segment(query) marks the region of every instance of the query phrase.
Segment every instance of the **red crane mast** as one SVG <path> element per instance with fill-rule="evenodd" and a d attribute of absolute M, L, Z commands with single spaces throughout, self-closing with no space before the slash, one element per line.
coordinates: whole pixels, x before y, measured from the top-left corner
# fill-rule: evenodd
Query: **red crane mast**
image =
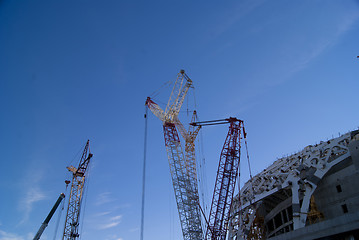
<path fill-rule="evenodd" d="M 229 215 L 232 203 L 237 177 L 239 173 L 240 155 L 240 150 L 241 130 L 243 127 L 243 121 L 236 118 L 229 118 L 227 119 L 192 123 L 193 126 L 201 126 L 221 124 L 229 123 L 230 124 L 228 133 L 220 155 L 220 159 L 217 174 L 208 223 L 208 225 L 205 237 L 206 240 L 225 240 L 228 229 Z"/>

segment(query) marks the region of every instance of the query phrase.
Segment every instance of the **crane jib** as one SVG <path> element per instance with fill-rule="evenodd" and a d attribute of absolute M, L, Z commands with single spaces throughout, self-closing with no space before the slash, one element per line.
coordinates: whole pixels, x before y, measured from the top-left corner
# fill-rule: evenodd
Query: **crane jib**
<path fill-rule="evenodd" d="M 175 82 L 164 112 L 149 96 L 146 100 L 146 105 L 154 115 L 158 117 L 163 123 L 163 127 L 165 143 L 175 197 L 181 225 L 184 240 L 203 240 L 203 235 L 199 202 L 199 198 L 196 171 L 195 149 L 194 142 L 200 128 L 194 128 L 190 125 L 190 130 L 186 131 L 184 127 L 178 118 L 179 113 L 188 91 L 193 85 L 192 80 L 181 70 Z M 186 142 L 185 155 L 183 152 L 177 129 L 177 127 Z"/>

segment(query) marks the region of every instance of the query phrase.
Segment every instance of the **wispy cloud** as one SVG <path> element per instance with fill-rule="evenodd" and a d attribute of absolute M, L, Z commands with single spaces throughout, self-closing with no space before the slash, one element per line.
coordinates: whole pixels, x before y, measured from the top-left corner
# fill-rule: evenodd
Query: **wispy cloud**
<path fill-rule="evenodd" d="M 122 215 L 118 215 L 118 216 L 113 217 L 109 220 L 113 221 L 117 221 L 121 219 L 122 217 Z"/>
<path fill-rule="evenodd" d="M 16 234 L 10 233 L 0 230 L 0 240 L 24 240 L 24 237 L 21 236 Z"/>
<path fill-rule="evenodd" d="M 34 204 L 38 202 L 47 198 L 47 197 L 44 192 L 40 189 L 40 184 L 43 178 L 43 175 L 41 171 L 38 171 L 37 174 L 33 174 L 33 170 L 29 170 L 28 174 L 21 180 L 20 188 L 24 191 L 22 196 L 23 196 L 19 201 L 18 205 L 18 209 L 22 212 L 23 215 L 21 221 L 20 219 L 19 225 L 23 224 L 24 223 L 28 220 L 33 208 Z"/>
<path fill-rule="evenodd" d="M 110 218 L 108 223 L 100 225 L 98 228 L 101 230 L 107 229 L 115 227 L 121 223 L 121 221 L 122 215 L 120 215 Z"/>
<path fill-rule="evenodd" d="M 346 16 L 338 27 L 338 33 L 339 35 L 344 33 L 352 29 L 353 26 L 356 21 L 357 23 L 359 16 L 359 12 L 356 10 L 350 14 L 346 15 Z"/>
<path fill-rule="evenodd" d="M 341 21 L 340 21 L 334 26 L 332 28 L 331 34 L 324 35 L 318 35 L 317 39 L 311 39 L 312 45 L 306 49 L 301 49 L 301 53 L 295 55 L 295 59 L 292 59 L 293 64 L 289 67 L 287 73 L 283 75 L 282 79 L 277 78 L 277 81 L 271 82 L 272 84 L 276 84 L 284 81 L 294 74 L 304 69 L 314 60 L 322 54 L 328 49 L 334 46 L 338 41 L 341 37 L 351 30 L 354 25 L 359 19 L 359 11 L 354 11 L 349 13 L 342 17 Z"/>
<path fill-rule="evenodd" d="M 103 230 L 113 228 L 117 226 L 122 222 L 123 214 L 119 214 L 120 209 L 124 208 L 123 205 L 106 204 L 106 205 L 99 207 L 100 208 L 105 208 L 100 211 L 100 212 L 93 214 L 93 216 L 90 221 L 94 228 L 98 229 L 99 230 Z M 106 192 L 99 195 L 96 205 L 100 205 L 111 202 L 115 201 L 115 199 L 111 197 L 111 193 L 110 192 Z M 110 239 L 116 239 L 119 237 L 114 236 Z"/>
<path fill-rule="evenodd" d="M 247 0 L 245 1 L 239 1 L 237 5 L 233 7 L 232 12 L 232 13 L 224 15 L 224 17 L 216 27 L 214 27 L 213 32 L 214 30 L 213 35 L 216 37 L 223 34 L 224 33 L 230 29 L 234 25 L 243 18 L 249 14 L 257 8 L 265 3 L 268 0 L 261 0 L 255 1 Z"/>
<path fill-rule="evenodd" d="M 21 224 L 27 221 L 32 210 L 33 206 L 33 204 L 46 198 L 45 194 L 37 187 L 32 187 L 28 189 L 24 199 L 20 201 L 20 210 L 22 210 L 24 215 L 20 223 Z"/>
<path fill-rule="evenodd" d="M 262 95 L 272 88 L 290 80 L 293 76 L 309 67 L 314 61 L 336 45 L 342 37 L 349 33 L 358 23 L 359 19 L 359 11 L 355 10 L 344 13 L 338 13 L 337 20 L 335 23 L 329 25 L 320 32 L 307 32 L 307 29 L 302 32 L 290 32 L 285 41 L 275 49 L 276 55 L 271 61 L 265 61 L 261 66 L 261 71 L 252 73 L 251 80 L 243 88 L 247 90 L 241 93 L 233 104 L 228 105 L 228 111 L 232 113 L 234 106 L 237 110 L 239 106 L 244 106 L 238 111 L 242 112 L 249 108 L 251 108 L 258 103 L 258 96 Z"/>
<path fill-rule="evenodd" d="M 112 235 L 109 235 L 103 239 L 107 240 L 122 240 L 124 239 L 115 234 L 110 234 Z"/>
<path fill-rule="evenodd" d="M 96 222 L 100 222 L 103 224 L 97 224 L 97 227 L 95 228 L 102 230 L 112 228 L 118 226 L 121 222 L 123 215 L 119 215 L 111 216 L 109 215 L 114 213 L 106 211 L 95 215 L 97 219 Z"/>
<path fill-rule="evenodd" d="M 106 212 L 102 212 L 95 214 L 95 217 L 99 217 L 108 215 L 112 212 L 108 211 L 104 211 Z"/>
<path fill-rule="evenodd" d="M 113 222 L 105 224 L 104 224 L 100 226 L 99 227 L 100 230 L 107 229 L 117 226 L 120 222 Z"/>
<path fill-rule="evenodd" d="M 99 194 L 96 201 L 96 205 L 101 205 L 115 201 L 117 199 L 115 199 L 111 196 L 111 192 L 106 192 Z"/>

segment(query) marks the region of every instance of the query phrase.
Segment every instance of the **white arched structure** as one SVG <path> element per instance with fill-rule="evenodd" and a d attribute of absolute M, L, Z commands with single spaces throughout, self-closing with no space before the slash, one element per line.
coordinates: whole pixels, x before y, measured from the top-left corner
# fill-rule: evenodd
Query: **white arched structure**
<path fill-rule="evenodd" d="M 338 180 L 344 174 L 350 174 L 346 169 L 352 165 L 350 175 L 353 176 L 358 173 L 359 163 L 358 155 L 359 131 L 353 131 L 336 138 L 314 145 L 310 145 L 306 147 L 300 152 L 277 160 L 270 166 L 255 176 L 243 186 L 240 192 L 240 197 L 237 195 L 232 206 L 232 210 L 229 235 L 229 239 L 267 239 L 300 229 L 309 225 L 307 217 L 312 215 L 321 213 L 314 208 L 313 202 L 311 207 L 311 197 L 321 183 L 323 178 L 329 175 L 333 172 L 338 172 Z M 327 193 L 320 190 L 318 193 L 319 198 L 324 199 Z M 334 210 L 330 209 L 323 205 L 322 210 L 327 208 L 327 216 L 330 216 Z M 337 204 L 346 199 L 341 196 L 338 196 Z M 345 214 L 346 207 L 345 203 L 341 205 Z M 352 193 L 352 195 L 359 196 L 358 191 Z M 341 190 L 341 185 L 337 185 L 337 191 Z M 329 185 L 334 187 L 335 181 Z M 351 210 L 358 210 L 353 207 Z"/>

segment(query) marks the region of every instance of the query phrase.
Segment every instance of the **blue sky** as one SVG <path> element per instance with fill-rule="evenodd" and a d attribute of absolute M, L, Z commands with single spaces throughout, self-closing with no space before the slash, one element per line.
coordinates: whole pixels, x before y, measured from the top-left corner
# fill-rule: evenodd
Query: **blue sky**
<path fill-rule="evenodd" d="M 0 210 L 0 240 L 26 240 L 32 238 L 61 192 L 65 191 L 64 179 L 70 178 L 65 166 L 78 163 L 78 154 L 88 138 L 94 156 L 90 171 L 82 231 L 82 239 L 127 240 L 139 239 L 144 128 L 144 104 L 146 97 L 166 82 L 175 78 L 180 69 L 184 69 L 194 82 L 198 113 L 201 120 L 209 120 L 235 116 L 245 121 L 253 173 L 258 173 L 279 157 L 301 150 L 305 146 L 357 128 L 359 124 L 358 98 L 359 54 L 359 0 L 332 1 L 322 0 L 288 1 L 282 0 L 194 1 L 43 1 L 4 1 L 0 2 L 0 133 L 1 159 L 0 182 L 1 199 Z M 180 239 L 181 235 L 163 139 L 161 122 L 149 113 L 148 128 L 147 177 L 144 239 Z M 212 192 L 220 151 L 227 131 L 226 127 L 211 127 L 203 130 L 202 134 L 209 196 Z M 57 217 L 56 213 L 41 239 L 53 239 Z M 241 182 L 248 180 L 248 169 L 243 155 L 241 165 Z M 58 232 L 62 232 L 61 222 Z"/>

